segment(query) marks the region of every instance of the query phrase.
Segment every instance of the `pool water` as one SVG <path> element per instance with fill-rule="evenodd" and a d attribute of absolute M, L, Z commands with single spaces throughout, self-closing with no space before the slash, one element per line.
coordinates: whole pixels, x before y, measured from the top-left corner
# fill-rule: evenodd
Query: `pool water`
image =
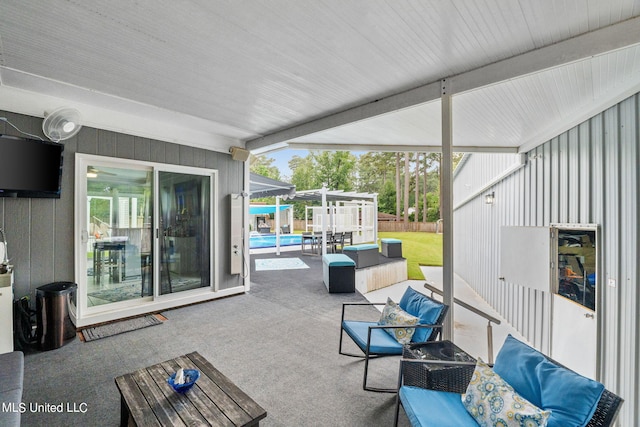
<path fill-rule="evenodd" d="M 250 249 L 276 247 L 276 238 L 275 234 L 264 234 L 260 235 L 251 235 L 249 239 L 249 245 Z M 301 245 L 302 236 L 298 234 L 280 234 L 280 246 Z"/>

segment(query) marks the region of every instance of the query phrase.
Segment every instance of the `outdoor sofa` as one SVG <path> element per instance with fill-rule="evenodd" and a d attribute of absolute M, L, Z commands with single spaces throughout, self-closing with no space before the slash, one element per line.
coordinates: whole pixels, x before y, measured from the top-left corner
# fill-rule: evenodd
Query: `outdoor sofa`
<path fill-rule="evenodd" d="M 402 406 L 412 426 L 461 427 L 484 425 L 507 425 L 506 420 L 516 425 L 545 425 L 553 427 L 579 426 L 583 427 L 610 426 L 614 424 L 622 399 L 609 391 L 600 383 L 575 373 L 524 343 L 509 335 L 500 351 L 492 368 L 479 359 L 478 363 L 430 361 L 414 359 L 401 360 L 396 406 L 395 425 L 397 426 L 400 406 Z M 464 385 L 452 382 L 428 382 L 429 366 L 449 370 L 458 378 L 466 378 Z M 469 369 L 468 375 L 459 375 L 460 369 Z M 521 398 L 527 399 L 528 406 Z"/>

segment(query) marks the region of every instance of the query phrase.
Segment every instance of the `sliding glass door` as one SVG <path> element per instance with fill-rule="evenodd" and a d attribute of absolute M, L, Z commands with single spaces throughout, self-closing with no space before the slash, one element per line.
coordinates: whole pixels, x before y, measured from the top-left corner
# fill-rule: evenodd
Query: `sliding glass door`
<path fill-rule="evenodd" d="M 210 266 L 211 250 L 210 234 L 211 224 L 210 195 L 211 185 L 209 177 L 196 175 L 161 171 L 159 175 L 159 221 L 160 281 L 160 294 L 175 293 L 210 286 L 211 273 Z"/>
<path fill-rule="evenodd" d="M 85 273 L 87 296 L 87 306 L 91 307 L 141 298 L 152 295 L 152 271 L 150 267 L 152 258 L 151 224 L 153 179 L 152 170 L 124 168 L 104 165 L 98 166 L 92 164 L 86 166 L 86 225 L 87 235 L 86 256 L 87 266 Z"/>
<path fill-rule="evenodd" d="M 79 316 L 118 311 L 126 313 L 128 309 L 153 305 L 170 306 L 170 300 L 184 300 L 185 295 L 197 302 L 198 294 L 215 291 L 214 282 L 213 244 L 215 235 L 215 185 L 216 172 L 211 170 L 76 154 L 76 226 L 80 238 L 76 246 L 76 276 L 79 288 Z"/>

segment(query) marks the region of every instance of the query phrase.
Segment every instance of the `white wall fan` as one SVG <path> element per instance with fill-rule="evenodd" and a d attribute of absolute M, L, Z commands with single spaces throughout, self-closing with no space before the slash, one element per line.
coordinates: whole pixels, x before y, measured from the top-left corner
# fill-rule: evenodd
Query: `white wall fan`
<path fill-rule="evenodd" d="M 81 116 L 79 111 L 73 108 L 63 107 L 55 110 L 49 113 L 45 112 L 45 116 L 43 122 L 42 127 L 44 135 L 52 141 L 59 142 L 70 138 L 77 134 L 81 128 Z"/>

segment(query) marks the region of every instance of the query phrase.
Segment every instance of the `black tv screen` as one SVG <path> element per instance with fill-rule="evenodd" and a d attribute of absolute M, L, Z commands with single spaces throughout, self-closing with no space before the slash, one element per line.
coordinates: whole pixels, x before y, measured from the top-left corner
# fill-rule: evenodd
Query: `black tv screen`
<path fill-rule="evenodd" d="M 44 141 L 40 141 L 4 135 L 0 135 L 0 197 L 59 198 L 62 173 L 63 154 L 64 146 L 60 144 Z"/>

